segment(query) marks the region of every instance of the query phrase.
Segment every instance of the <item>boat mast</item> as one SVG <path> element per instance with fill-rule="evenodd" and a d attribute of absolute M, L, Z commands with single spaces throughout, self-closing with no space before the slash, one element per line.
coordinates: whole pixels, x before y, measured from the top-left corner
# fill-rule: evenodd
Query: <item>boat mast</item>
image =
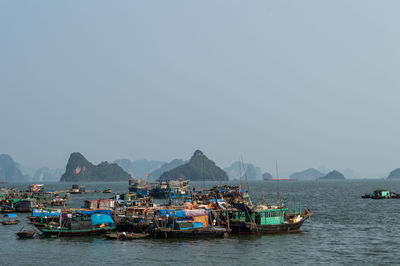
<path fill-rule="evenodd" d="M 279 179 L 278 164 L 276 159 L 276 176 L 278 183 L 277 187 L 278 199 L 279 206 L 282 207 L 282 202 L 280 190 L 280 181 Z"/>

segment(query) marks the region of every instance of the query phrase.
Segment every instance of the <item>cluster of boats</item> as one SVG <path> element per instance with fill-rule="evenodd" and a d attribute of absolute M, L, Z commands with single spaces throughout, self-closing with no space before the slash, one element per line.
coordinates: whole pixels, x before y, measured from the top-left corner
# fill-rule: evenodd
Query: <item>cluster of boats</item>
<path fill-rule="evenodd" d="M 32 214 L 28 217 L 31 224 L 39 230 L 42 236 L 76 236 L 103 235 L 107 239 L 127 240 L 147 237 L 162 238 L 226 237 L 231 234 L 266 234 L 298 232 L 303 223 L 313 214 L 310 210 L 298 208 L 291 212 L 280 201 L 277 205 L 269 204 L 253 204 L 248 193 L 239 186 L 216 186 L 209 190 L 191 190 L 188 181 L 181 180 L 167 181 L 162 181 L 156 186 L 150 186 L 145 180 L 131 179 L 129 183 L 129 192 L 125 194 L 114 194 L 110 199 L 85 200 L 83 207 L 79 209 L 67 208 L 63 205 L 58 208 L 48 204 L 41 196 L 46 191 L 27 192 L 5 191 L 0 195 L 1 201 L 1 212 L 16 217 L 15 213 L 10 213 L 8 204 L 16 199 L 15 196 L 29 195 L 31 199 L 36 200 L 36 204 L 28 211 Z M 72 187 L 78 191 L 80 187 Z"/>

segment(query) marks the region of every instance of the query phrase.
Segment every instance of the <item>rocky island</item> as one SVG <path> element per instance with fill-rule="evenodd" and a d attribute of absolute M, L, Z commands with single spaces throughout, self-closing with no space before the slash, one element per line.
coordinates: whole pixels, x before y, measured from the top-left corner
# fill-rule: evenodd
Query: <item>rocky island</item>
<path fill-rule="evenodd" d="M 390 172 L 389 176 L 386 178 L 390 180 L 391 179 L 400 179 L 400 168 L 398 168 Z"/>
<path fill-rule="evenodd" d="M 160 180 L 169 180 L 181 178 L 183 179 L 200 181 L 204 180 L 209 181 L 223 181 L 228 180 L 228 176 L 226 172 L 219 167 L 212 161 L 207 158 L 200 150 L 196 150 L 191 158 L 188 162 L 169 171 L 165 172 L 160 176 Z"/>
<path fill-rule="evenodd" d="M 255 167 L 253 164 L 249 163 L 243 163 L 238 161 L 233 163 L 232 163 L 230 167 L 224 169 L 227 173 L 229 177 L 230 180 L 237 180 L 241 178 L 256 179 L 261 179 L 262 177 L 261 170 L 259 167 Z"/>
<path fill-rule="evenodd" d="M 150 173 L 150 177 L 154 179 L 158 179 L 163 173 L 173 169 L 186 163 L 186 161 L 179 159 L 175 159 L 168 163 L 166 163 L 159 168 Z"/>
<path fill-rule="evenodd" d="M 23 174 L 19 168 L 17 163 L 13 160 L 11 156 L 7 154 L 0 154 L 0 180 L 3 181 L 7 182 L 26 181 L 30 179 L 30 177 L 28 176 Z"/>
<path fill-rule="evenodd" d="M 335 170 L 334 170 L 330 172 L 324 176 L 323 176 L 318 179 L 323 180 L 344 180 L 345 178 L 343 174 Z"/>
<path fill-rule="evenodd" d="M 127 181 L 131 176 L 127 173 L 118 165 L 114 163 L 103 162 L 96 166 L 89 162 L 81 153 L 75 152 L 70 155 L 66 168 L 65 172 L 62 176 L 60 182 L 89 182 L 100 181 L 104 182 L 123 181 Z"/>
<path fill-rule="evenodd" d="M 290 177 L 290 178 L 300 180 L 315 180 L 320 178 L 324 176 L 324 174 L 314 168 L 309 168 L 303 171 L 293 173 Z"/>

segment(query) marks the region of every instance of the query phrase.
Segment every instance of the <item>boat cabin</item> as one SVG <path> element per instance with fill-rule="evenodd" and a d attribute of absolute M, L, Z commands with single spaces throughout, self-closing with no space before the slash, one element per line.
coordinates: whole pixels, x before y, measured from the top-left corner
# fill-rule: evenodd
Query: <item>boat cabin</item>
<path fill-rule="evenodd" d="M 392 197 L 391 196 L 391 192 L 387 190 L 375 190 L 373 193 L 373 197 L 388 198 Z"/>
<path fill-rule="evenodd" d="M 282 224 L 284 221 L 285 212 L 288 210 L 285 208 L 279 208 L 275 209 L 268 209 L 251 212 L 242 210 L 237 210 L 233 212 L 233 214 L 232 218 L 238 220 L 245 222 L 253 222 L 260 225 L 273 225 Z"/>

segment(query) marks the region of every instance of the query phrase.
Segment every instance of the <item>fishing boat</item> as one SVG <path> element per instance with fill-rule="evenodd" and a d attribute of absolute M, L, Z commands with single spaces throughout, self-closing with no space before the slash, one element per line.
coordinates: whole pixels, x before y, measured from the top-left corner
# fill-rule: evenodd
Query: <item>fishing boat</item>
<path fill-rule="evenodd" d="M 16 220 L 17 216 L 17 215 L 13 213 L 10 213 L 3 216 L 8 217 L 8 219 L 1 222 L 4 225 L 14 225 L 19 223 L 20 222 L 17 218 Z"/>
<path fill-rule="evenodd" d="M 84 211 L 64 212 L 60 217 L 60 222 L 57 226 L 49 225 L 43 228 L 38 228 L 43 234 L 45 236 L 80 236 L 97 235 L 106 233 L 110 231 L 115 230 L 114 222 L 111 217 L 112 213 L 111 210 L 98 210 L 94 211 Z"/>
<path fill-rule="evenodd" d="M 103 193 L 112 193 L 112 190 L 109 188 L 105 189 L 104 188 Z"/>
<path fill-rule="evenodd" d="M 400 198 L 400 194 L 395 193 L 388 190 L 382 189 L 378 189 L 380 190 L 376 190 L 371 194 L 366 194 L 361 197 L 363 198 L 380 199 L 385 199 Z"/>
<path fill-rule="evenodd" d="M 230 215 L 229 226 L 232 231 L 232 234 L 265 234 L 288 233 L 298 232 L 300 228 L 307 219 L 312 216 L 312 212 L 308 210 L 304 210 L 293 214 L 288 214 L 288 209 L 281 206 L 274 206 L 258 205 L 251 207 L 242 203 L 240 204 L 234 204 L 234 209 L 232 210 Z"/>
<path fill-rule="evenodd" d="M 153 198 L 168 199 L 177 198 L 181 197 L 182 198 L 189 197 L 190 195 L 190 190 L 189 181 L 187 180 L 178 179 L 176 180 L 171 180 L 169 181 L 165 180 L 161 180 L 157 183 L 153 184 L 153 188 L 151 189 L 150 194 Z"/>
<path fill-rule="evenodd" d="M 36 233 L 37 232 L 33 230 L 31 231 L 21 231 L 16 233 L 17 236 L 21 239 L 33 238 Z"/>
<path fill-rule="evenodd" d="M 142 198 L 143 197 L 147 197 L 149 193 L 149 189 L 150 187 L 147 181 L 148 180 L 142 179 L 132 178 L 130 179 L 129 180 L 129 192 L 130 194 L 134 194 L 138 197 Z"/>
<path fill-rule="evenodd" d="M 68 227 L 58 227 L 48 226 L 50 227 L 43 228 L 39 228 L 39 229 L 43 234 L 45 236 L 85 236 L 96 235 L 100 235 L 112 230 L 115 230 L 115 227 L 109 226 L 100 227 L 96 227 L 81 229 L 72 229 Z"/>
<path fill-rule="evenodd" d="M 86 190 L 84 186 L 80 186 L 77 184 L 73 184 L 70 190 L 69 191 L 70 194 L 82 194 L 86 193 Z"/>
<path fill-rule="evenodd" d="M 213 225 L 209 223 L 209 211 L 202 209 L 195 210 L 158 210 L 157 217 L 155 220 L 155 228 L 153 232 L 154 237 L 159 238 L 193 238 L 210 237 L 215 238 L 228 236 L 230 230 L 226 228 Z"/>

